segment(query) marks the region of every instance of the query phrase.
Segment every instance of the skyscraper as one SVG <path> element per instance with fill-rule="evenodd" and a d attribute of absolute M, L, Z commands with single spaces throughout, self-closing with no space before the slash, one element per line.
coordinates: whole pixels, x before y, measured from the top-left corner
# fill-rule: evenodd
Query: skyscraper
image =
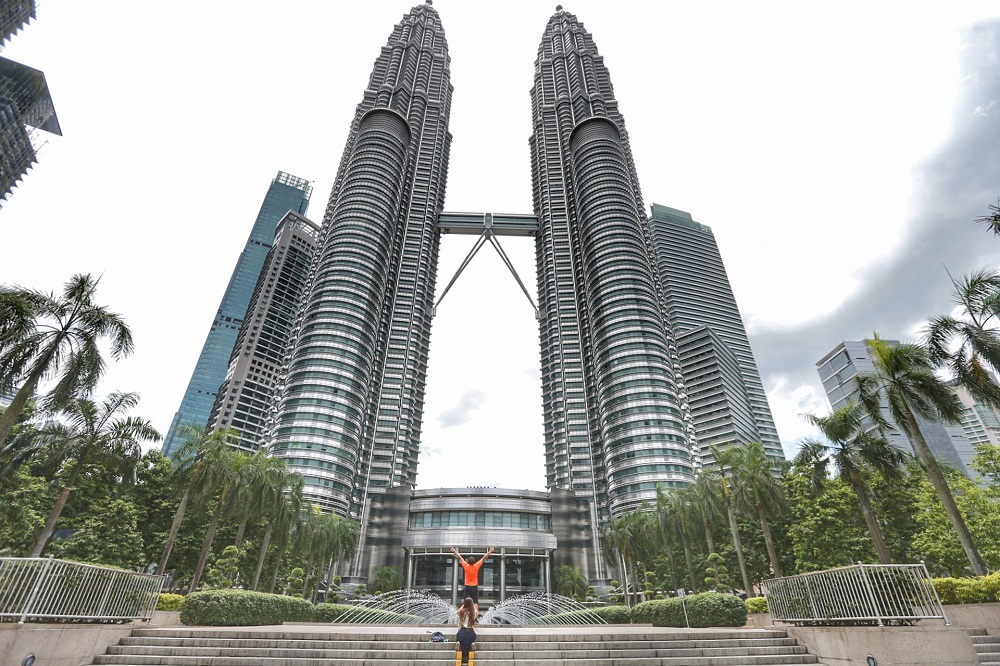
<path fill-rule="evenodd" d="M 729 382 L 724 388 L 721 382 L 710 383 L 700 380 L 698 391 L 687 379 L 688 371 L 682 370 L 703 465 L 710 468 L 714 462 L 710 446 L 724 447 L 761 441 L 767 456 L 783 461 L 784 455 L 759 373 L 739 310 L 711 227 L 695 222 L 689 213 L 653 203 L 649 219 L 659 272 L 663 280 L 670 329 L 679 337 L 701 327 L 708 327 L 735 358 L 743 386 L 742 395 L 735 395 L 736 388 Z M 744 402 L 749 402 L 753 429 L 748 429 L 738 416 Z M 700 363 L 691 353 L 692 347 L 685 345 L 686 353 L 681 353 L 682 368 Z M 726 411 L 731 422 L 723 430 L 715 419 L 720 410 Z"/>
<path fill-rule="evenodd" d="M 286 343 L 290 336 L 305 289 L 320 227 L 290 209 L 283 217 L 276 230 L 273 244 L 267 255 L 237 337 L 225 379 L 219 389 L 209 420 L 209 429 L 233 428 L 240 433 L 238 447 L 252 451 L 259 449 L 272 406 L 275 386 L 283 363 Z"/>
<path fill-rule="evenodd" d="M 415 481 L 443 200 L 451 137 L 447 130 L 452 90 L 446 41 L 438 14 L 429 3 L 413 8 L 394 29 L 375 66 L 354 120 L 325 215 L 312 281 L 288 358 L 270 444 L 271 453 L 287 458 L 306 479 L 306 495 L 325 509 L 363 518 L 370 498 Z M 549 21 L 540 44 L 531 99 L 534 132 L 529 140 L 534 192 L 547 485 L 588 498 L 597 516 L 608 518 L 655 499 L 657 486 L 685 486 L 693 480 L 695 465 L 676 382 L 679 364 L 670 332 L 647 221 L 627 135 L 607 71 L 590 35 L 575 16 L 559 8 Z M 492 233 L 504 226 L 502 219 L 485 213 L 482 218 Z M 522 215 L 515 222 L 521 233 L 531 223 Z"/>
<path fill-rule="evenodd" d="M 676 350 L 666 323 L 666 311 L 639 184 L 624 123 L 607 70 L 592 37 L 577 18 L 560 7 L 548 22 L 539 47 L 531 93 L 533 130 L 530 140 L 535 213 L 538 217 L 537 259 L 547 484 L 551 487 L 567 488 L 592 495 L 600 517 L 607 518 L 655 499 L 657 486 L 682 487 L 693 481 L 695 468 L 676 383 Z"/>
<path fill-rule="evenodd" d="M 162 447 L 162 452 L 170 457 L 182 445 L 177 436 L 177 427 L 187 424 L 202 427 L 206 426 L 219 388 L 225 378 L 237 336 L 266 257 L 274 239 L 276 227 L 288 210 L 305 215 L 312 189 L 307 181 L 279 171 L 269 188 L 244 248 L 237 262 L 179 407 L 172 421 Z"/>
<path fill-rule="evenodd" d="M 325 510 L 358 516 L 371 493 L 384 493 L 390 486 L 415 483 L 439 242 L 436 223 L 443 204 L 450 143 L 448 124 L 452 93 L 447 45 L 439 16 L 429 3 L 413 8 L 394 29 L 377 60 L 353 122 L 324 217 L 311 286 L 303 301 L 303 316 L 288 356 L 287 373 L 271 440 L 270 453 L 296 462 L 289 466 L 304 475 L 306 496 Z"/>

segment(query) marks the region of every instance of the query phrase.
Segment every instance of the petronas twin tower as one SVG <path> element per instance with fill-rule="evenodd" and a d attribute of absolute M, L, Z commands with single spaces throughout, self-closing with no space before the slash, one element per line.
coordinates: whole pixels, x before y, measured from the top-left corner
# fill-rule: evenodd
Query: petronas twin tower
<path fill-rule="evenodd" d="M 324 509 L 360 517 L 369 499 L 391 487 L 415 484 L 439 246 L 451 137 L 448 128 L 452 92 L 447 45 L 440 18 L 429 2 L 411 10 L 394 29 L 375 64 L 354 120 L 327 208 L 307 294 L 291 346 L 270 436 L 270 450 L 305 476 L 308 497 Z M 688 430 L 678 360 L 628 137 L 607 70 L 593 40 L 576 17 L 558 7 L 541 38 L 531 96 L 533 131 L 530 141 L 537 268 L 547 484 L 589 498 L 601 518 L 620 514 L 656 497 L 656 486 L 684 486 L 695 478 L 695 444 Z"/>

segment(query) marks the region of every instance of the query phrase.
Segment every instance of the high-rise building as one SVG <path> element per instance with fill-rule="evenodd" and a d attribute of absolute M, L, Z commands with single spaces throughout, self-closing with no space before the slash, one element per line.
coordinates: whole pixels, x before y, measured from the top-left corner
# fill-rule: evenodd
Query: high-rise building
<path fill-rule="evenodd" d="M 854 378 L 857 374 L 875 372 L 875 367 L 868 344 L 864 341 L 843 341 L 817 362 L 817 370 L 833 410 L 843 407 L 855 396 Z M 961 426 L 944 424 L 938 421 L 931 421 L 915 415 L 921 431 L 931 451 L 939 462 L 949 465 L 968 476 L 974 451 Z M 914 453 L 907 436 L 894 422 L 885 404 L 882 414 L 892 427 L 884 436 L 889 442 L 906 453 Z M 887 345 L 899 344 L 896 340 L 884 340 Z"/>
<path fill-rule="evenodd" d="M 447 45 L 438 13 L 428 4 L 413 8 L 395 28 L 375 64 L 368 85 L 357 109 L 324 217 L 311 286 L 303 300 L 303 318 L 289 351 L 287 372 L 270 443 L 271 454 L 297 462 L 289 466 L 304 475 L 306 496 L 325 510 L 358 517 L 371 493 L 383 494 L 388 487 L 415 483 L 439 242 L 437 219 L 442 210 L 451 137 L 448 127 L 452 91 Z"/>
<path fill-rule="evenodd" d="M 653 203 L 649 220 L 658 267 L 663 284 L 670 328 L 679 337 L 706 326 L 735 358 L 742 384 L 742 389 L 723 373 L 710 378 L 699 372 L 696 384 L 689 380 L 689 373 L 701 367 L 702 363 L 698 356 L 711 341 L 704 335 L 697 336 L 704 344 L 681 346 L 680 361 L 702 464 L 710 468 L 714 463 L 711 446 L 724 448 L 760 440 L 767 456 L 784 461 L 784 454 L 740 312 L 733 293 L 712 228 L 694 221 L 689 213 Z M 748 402 L 750 407 L 751 429 L 742 412 Z"/>
<path fill-rule="evenodd" d="M 0 207 L 6 201 L 19 181 L 36 162 L 37 144 L 36 129 L 61 136 L 61 130 L 43 72 L 5 58 L 0 58 Z M 0 45 L 8 40 L 35 17 L 35 0 L 0 0 Z"/>
<path fill-rule="evenodd" d="M 447 128 L 452 92 L 446 41 L 438 14 L 429 3 L 413 8 L 395 28 L 377 61 L 354 120 L 325 215 L 312 281 L 288 358 L 269 449 L 305 476 L 307 496 L 326 510 L 362 518 L 363 530 L 372 504 L 386 489 L 415 482 L 444 192 L 451 138 Z M 693 481 L 696 463 L 676 382 L 679 364 L 667 321 L 663 290 L 653 259 L 653 247 L 627 135 L 606 67 L 584 25 L 560 7 L 548 22 L 540 45 L 531 97 L 534 132 L 529 140 L 533 177 L 547 484 L 587 499 L 598 521 L 655 500 L 657 487 L 682 487 Z M 502 233 L 503 219 L 484 213 L 485 233 Z M 508 221 L 522 232 L 527 220 L 522 216 Z"/>
<path fill-rule="evenodd" d="M 287 341 L 290 336 L 308 280 L 310 266 L 315 249 L 320 227 L 293 211 L 288 211 L 277 227 L 273 244 L 267 255 L 237 337 L 225 379 L 219 389 L 209 420 L 209 429 L 231 428 L 239 432 L 238 447 L 250 451 L 257 450 L 266 431 L 266 423 L 273 405 L 274 389 L 281 370 Z"/>
<path fill-rule="evenodd" d="M 954 382 L 950 385 L 964 407 L 961 425 L 970 445 L 983 444 L 989 444 L 995 446 L 1000 446 L 1000 410 L 977 400 L 966 388 Z"/>
<path fill-rule="evenodd" d="M 163 454 L 173 455 L 182 444 L 177 435 L 179 426 L 189 424 L 200 427 L 206 427 L 218 391 L 225 378 L 237 336 L 266 257 L 272 245 L 277 226 L 288 210 L 305 216 L 312 189 L 307 181 L 279 171 L 272 181 L 245 245 L 235 267 L 179 407 L 172 421 L 162 447 Z"/>

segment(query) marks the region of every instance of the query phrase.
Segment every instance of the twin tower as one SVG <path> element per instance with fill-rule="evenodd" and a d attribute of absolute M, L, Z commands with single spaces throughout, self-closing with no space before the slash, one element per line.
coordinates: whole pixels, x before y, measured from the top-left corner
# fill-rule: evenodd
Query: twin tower
<path fill-rule="evenodd" d="M 574 16 L 558 7 L 546 26 L 537 55 L 531 101 L 533 131 L 530 140 L 534 215 L 518 218 L 518 234 L 529 224 L 535 235 L 547 485 L 588 498 L 600 519 L 619 515 L 655 498 L 657 486 L 684 487 L 694 479 L 701 459 L 672 316 L 684 309 L 672 306 L 662 261 L 670 262 L 671 242 L 646 215 L 628 137 L 607 70 L 591 36 Z M 448 49 L 440 18 L 429 1 L 406 14 L 382 49 L 357 109 L 323 221 L 298 322 L 290 342 L 268 442 L 272 454 L 284 458 L 305 477 L 307 497 L 325 510 L 358 517 L 372 495 L 415 483 L 451 135 L 448 128 L 452 94 Z M 741 323 L 726 353 L 744 390 L 746 438 L 763 440 L 768 449 L 781 449 Z M 502 218 L 483 225 L 499 236 L 505 232 Z"/>

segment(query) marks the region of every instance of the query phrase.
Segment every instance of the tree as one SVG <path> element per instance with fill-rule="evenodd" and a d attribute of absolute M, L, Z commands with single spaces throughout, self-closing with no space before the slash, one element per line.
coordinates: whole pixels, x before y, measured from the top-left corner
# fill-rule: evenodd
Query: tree
<path fill-rule="evenodd" d="M 557 594 L 567 597 L 577 599 L 584 599 L 586 596 L 586 591 L 588 586 L 588 582 L 578 568 L 568 565 L 561 565 L 556 568 L 554 574 L 555 590 Z"/>
<path fill-rule="evenodd" d="M 212 544 L 221 518 L 231 510 L 231 493 L 245 475 L 242 468 L 247 465 L 252 465 L 255 461 L 246 453 L 227 446 L 214 448 L 206 453 L 206 473 L 208 477 L 206 482 L 214 491 L 212 495 L 215 505 L 211 521 L 204 537 L 202 550 L 191 583 L 191 591 L 197 591 L 204 568 L 211 553 Z"/>
<path fill-rule="evenodd" d="M 73 489 L 81 475 L 92 465 L 108 463 L 122 472 L 122 482 L 127 482 L 133 469 L 141 456 L 141 443 L 159 441 L 160 435 L 146 419 L 123 416 L 140 401 L 137 393 L 112 393 L 99 405 L 87 398 L 74 398 L 63 408 L 62 413 L 67 418 L 67 423 L 50 423 L 37 430 L 29 431 L 6 446 L 0 454 L 9 461 L 6 469 L 16 468 L 32 457 L 43 455 L 52 467 L 60 466 L 65 468 L 65 483 L 29 556 L 39 557 L 53 532 L 57 521 Z"/>
<path fill-rule="evenodd" d="M 992 230 L 995 235 L 1000 235 L 1000 198 L 998 198 L 998 205 L 988 205 L 988 209 L 992 212 L 990 214 L 976 218 L 975 222 L 987 225 L 988 230 Z"/>
<path fill-rule="evenodd" d="M 683 550 L 690 588 L 693 593 L 698 588 L 693 565 L 689 536 L 689 526 L 692 510 L 681 491 L 675 488 L 665 492 L 659 484 L 657 490 L 657 514 L 662 517 L 660 525 L 660 532 L 668 542 L 673 541 L 675 536 L 680 542 Z"/>
<path fill-rule="evenodd" d="M 779 461 L 767 456 L 761 442 L 753 442 L 748 445 L 727 449 L 725 458 L 736 480 L 736 495 L 738 503 L 755 512 L 760 523 L 773 574 L 776 578 L 782 575 L 778 557 L 768 519 L 768 513 L 778 513 L 784 509 L 785 504 L 775 471 Z"/>
<path fill-rule="evenodd" d="M 981 268 L 959 281 L 953 280 L 953 300 L 958 306 L 958 313 L 933 317 L 923 332 L 923 342 L 927 348 L 931 362 L 945 366 L 955 380 L 980 402 L 1000 408 L 1000 388 L 993 377 L 1000 371 L 1000 332 L 996 325 L 1000 316 L 1000 271 Z"/>
<path fill-rule="evenodd" d="M 189 504 L 192 500 L 199 504 L 209 499 L 215 489 L 215 482 L 219 476 L 214 466 L 223 465 L 229 444 L 235 443 L 238 439 L 238 432 L 232 429 L 227 429 L 211 432 L 204 428 L 191 425 L 181 425 L 177 433 L 185 440 L 177 455 L 177 463 L 174 469 L 175 478 L 184 484 L 184 491 L 177 509 L 157 567 L 157 574 L 161 575 L 166 571 L 166 567 Z"/>
<path fill-rule="evenodd" d="M 850 484 L 854 491 L 879 558 L 883 564 L 892 564 L 892 558 L 870 501 L 870 492 L 864 480 L 864 467 L 868 466 L 889 477 L 897 475 L 905 457 L 902 452 L 866 426 L 864 420 L 865 410 L 855 401 L 850 402 L 827 416 L 804 415 L 808 421 L 819 428 L 829 443 L 811 440 L 805 442 L 796 458 L 796 463 L 811 466 L 814 471 L 813 483 L 818 485 L 826 480 L 831 461 L 836 467 L 838 478 Z"/>
<path fill-rule="evenodd" d="M 402 575 L 397 567 L 387 565 L 378 568 L 375 573 L 372 589 L 375 594 L 379 594 L 398 590 L 402 588 Z"/>
<path fill-rule="evenodd" d="M 712 447 L 713 457 L 719 466 L 712 473 L 722 487 L 722 493 L 730 526 L 731 533 L 745 591 L 749 598 L 755 596 L 748 574 L 736 517 L 732 490 L 733 482 L 732 464 L 729 458 L 732 454 L 728 452 L 732 449 L 724 450 Z"/>
<path fill-rule="evenodd" d="M 300 474 L 290 472 L 286 470 L 285 476 L 275 487 L 267 492 L 271 502 L 267 508 L 270 518 L 265 529 L 252 586 L 253 591 L 257 590 L 274 529 L 277 529 L 280 536 L 274 567 L 274 575 L 270 589 L 273 591 L 282 559 L 291 530 L 302 510 L 304 481 Z"/>
<path fill-rule="evenodd" d="M 867 343 L 872 352 L 873 372 L 856 374 L 855 380 L 857 399 L 867 416 L 883 433 L 891 427 L 882 410 L 883 400 L 887 404 L 889 413 L 900 429 L 907 435 L 945 510 L 970 563 L 974 575 L 983 576 L 987 574 L 986 568 L 951 492 L 946 479 L 917 422 L 916 415 L 928 419 L 960 422 L 963 409 L 958 399 L 945 383 L 937 377 L 927 352 L 922 347 L 912 344 L 889 345 L 875 334 Z"/>
<path fill-rule="evenodd" d="M 732 587 L 732 582 L 728 573 L 728 568 L 724 565 L 722 556 L 714 552 L 709 555 L 707 562 L 709 566 L 706 569 L 707 576 L 704 580 L 706 586 L 710 589 L 721 593 L 728 592 Z"/>
<path fill-rule="evenodd" d="M 130 354 L 134 347 L 131 331 L 120 316 L 94 303 L 94 296 L 98 282 L 89 275 L 77 275 L 72 277 L 65 287 L 61 297 L 18 287 L 0 287 L 0 394 L 19 387 L 11 403 L 0 417 L 0 446 L 7 440 L 22 410 L 33 395 L 42 379 L 51 377 L 57 382 L 42 405 L 53 412 L 69 405 L 75 397 L 87 394 L 94 389 L 105 368 L 105 362 L 100 349 L 101 340 L 107 338 L 111 345 L 111 357 L 116 360 Z"/>

